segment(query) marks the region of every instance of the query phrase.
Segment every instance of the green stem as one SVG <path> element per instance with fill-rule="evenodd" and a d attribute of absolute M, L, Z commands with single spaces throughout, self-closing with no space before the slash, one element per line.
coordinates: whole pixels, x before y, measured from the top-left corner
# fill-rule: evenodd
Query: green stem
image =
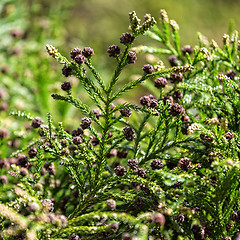
<path fill-rule="evenodd" d="M 85 63 L 91 71 L 101 87 L 106 94 L 107 90 L 103 80 L 102 79 L 100 75 L 96 70 L 92 64 L 90 59 L 87 59 L 89 60 L 85 62 Z"/>
<path fill-rule="evenodd" d="M 122 57 L 119 62 L 116 69 L 111 81 L 108 89 L 107 90 L 107 95 L 110 96 L 111 96 L 113 89 L 117 81 L 122 70 L 127 63 L 126 62 L 129 50 L 131 49 L 132 44 L 128 44 L 130 45 L 127 45 L 124 52 Z"/>
<path fill-rule="evenodd" d="M 141 133 L 147 120 L 151 115 L 150 114 L 146 114 L 139 127 L 138 131 L 136 131 L 135 147 L 134 152 L 134 157 L 135 159 L 138 152 L 138 148 L 141 140 Z"/>

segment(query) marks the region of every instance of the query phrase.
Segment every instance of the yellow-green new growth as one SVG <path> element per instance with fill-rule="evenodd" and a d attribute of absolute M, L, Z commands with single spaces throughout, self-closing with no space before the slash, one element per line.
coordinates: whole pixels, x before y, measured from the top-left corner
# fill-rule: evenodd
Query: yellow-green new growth
<path fill-rule="evenodd" d="M 15 223 L 17 228 L 22 230 L 27 228 L 28 226 L 28 220 L 26 218 L 19 214 L 14 210 L 3 204 L 0 204 L 0 215 L 5 218 L 10 220 L 11 222 Z"/>
<path fill-rule="evenodd" d="M 47 43 L 46 48 L 50 56 L 54 56 L 52 57 L 56 58 L 58 57 L 58 51 L 54 46 L 50 45 L 48 45 Z"/>
<path fill-rule="evenodd" d="M 167 13 L 163 8 L 161 11 L 160 9 L 160 14 L 161 18 L 164 23 L 169 23 L 169 19 Z"/>
<path fill-rule="evenodd" d="M 144 17 L 144 21 L 142 25 L 140 25 L 141 20 L 138 18 L 135 11 L 131 12 L 129 14 L 130 27 L 132 32 L 135 37 L 140 34 L 142 34 L 147 31 L 154 25 L 156 24 L 156 22 L 154 18 L 149 14 L 146 14 Z"/>
<path fill-rule="evenodd" d="M 179 30 L 179 26 L 175 20 L 170 20 L 170 26 L 171 26 L 173 31 L 178 31 Z"/>

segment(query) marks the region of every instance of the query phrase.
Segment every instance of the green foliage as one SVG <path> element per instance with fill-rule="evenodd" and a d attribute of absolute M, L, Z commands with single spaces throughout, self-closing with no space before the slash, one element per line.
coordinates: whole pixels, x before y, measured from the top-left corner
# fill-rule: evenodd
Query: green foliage
<path fill-rule="evenodd" d="M 80 239 L 130 239 L 134 237 L 138 239 L 227 239 L 235 236 L 239 230 L 240 215 L 239 202 L 239 117 L 239 46 L 238 33 L 230 28 L 229 33 L 223 36 L 223 46 L 219 47 L 214 41 L 209 45 L 199 33 L 199 45 L 193 48 L 189 46 L 181 47 L 178 24 L 173 20 L 169 20 L 167 12 L 160 10 L 161 20 L 159 26 L 149 14 L 145 15 L 142 23 L 134 11 L 129 14 L 130 25 L 128 33 L 124 33 L 120 39 L 124 46 L 123 51 L 110 52 L 117 46 L 111 46 L 107 52 L 116 60 L 115 70 L 109 81 L 95 67 L 92 60 L 95 56 L 92 48 L 74 49 L 70 52 L 71 61 L 50 44 L 46 46 L 48 53 L 62 65 L 62 72 L 65 77 L 70 77 L 72 81 L 66 81 L 60 85 L 65 94 L 52 93 L 53 100 L 66 103 L 76 108 L 81 118 L 80 128 L 76 128 L 73 119 L 56 123 L 55 111 L 47 114 L 46 126 L 39 117 L 33 117 L 25 111 L 13 111 L 12 116 L 29 122 L 38 132 L 32 129 L 32 135 L 26 132 L 21 136 L 25 143 L 8 159 L 1 159 L 1 181 L 0 208 L 1 238 L 6 239 L 16 238 L 37 239 Z M 136 60 L 136 53 L 151 54 L 152 63 L 143 66 L 141 76 L 123 85 L 122 71 L 127 67 L 131 67 Z M 142 84 L 155 95 L 144 96 L 140 97 L 140 105 L 134 102 L 123 102 L 122 98 L 129 92 L 136 93 Z M 140 34 L 157 41 L 156 46 L 133 46 L 135 40 Z M 85 103 L 83 96 L 73 90 L 77 85 L 84 90 L 92 103 Z M 169 60 L 170 67 L 165 67 L 158 54 L 170 55 Z M 7 144 L 8 136 L 3 132 L 1 138 L 1 151 Z M 10 155 L 12 151 L 5 151 L 5 158 Z M 43 107 L 42 112 L 49 111 L 48 107 Z M 10 164 L 12 169 L 6 177 Z M 43 106 L 47 102 L 43 97 Z"/>

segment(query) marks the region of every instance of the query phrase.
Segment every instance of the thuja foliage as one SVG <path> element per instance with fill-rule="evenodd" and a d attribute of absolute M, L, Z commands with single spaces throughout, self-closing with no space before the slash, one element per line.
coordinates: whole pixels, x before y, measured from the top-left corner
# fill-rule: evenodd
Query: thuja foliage
<path fill-rule="evenodd" d="M 92 62 L 94 50 L 89 47 L 72 49 L 68 57 L 64 57 L 53 45 L 46 45 L 48 53 L 62 65 L 62 72 L 66 79 L 61 85 L 62 94 L 52 94 L 52 99 L 69 103 L 79 110 L 82 116 L 77 126 L 67 129 L 64 122 L 54 123 L 54 117 L 49 113 L 45 124 L 40 117 L 18 112 L 12 114 L 30 122 L 33 129 L 38 129 L 39 137 L 1 163 L 2 171 L 11 164 L 12 169 L 7 176 L 1 175 L 2 192 L 0 196 L 1 234 L 2 239 L 166 239 L 238 239 L 240 218 L 239 193 L 239 117 L 239 44 L 238 33 L 230 28 L 229 33 L 224 35 L 222 48 L 214 41 L 210 43 L 199 33 L 199 43 L 196 47 L 180 46 L 179 27 L 174 20 L 169 20 L 167 13 L 161 9 L 159 25 L 148 13 L 141 22 L 134 11 L 129 14 L 130 24 L 129 30 L 120 37 L 121 46 L 113 44 L 106 50 L 116 67 L 111 79 L 107 80 L 97 71 Z M 142 74 L 139 78 L 123 84 L 121 72 L 127 67 L 133 67 L 138 54 L 151 53 L 151 63 L 146 63 L 142 68 Z M 93 105 L 85 104 L 80 97 L 71 94 L 75 84 L 67 79 L 74 75 L 88 95 Z M 139 101 L 123 102 L 125 94 L 140 88 L 141 84 L 153 93 L 140 97 Z M 135 40 L 140 34 L 158 41 L 160 47 L 142 46 L 132 47 Z M 164 67 L 162 54 L 167 55 L 170 67 Z"/>

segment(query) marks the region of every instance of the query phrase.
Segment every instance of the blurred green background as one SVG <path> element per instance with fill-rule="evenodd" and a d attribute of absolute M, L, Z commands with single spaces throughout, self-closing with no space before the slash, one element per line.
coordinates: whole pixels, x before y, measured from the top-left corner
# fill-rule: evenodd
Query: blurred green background
<path fill-rule="evenodd" d="M 168 13 L 170 19 L 175 19 L 180 27 L 180 31 L 182 44 L 195 44 L 197 40 L 196 32 L 200 32 L 205 35 L 210 39 L 214 39 L 221 43 L 221 37 L 227 30 L 230 19 L 234 20 L 238 29 L 240 25 L 239 10 L 240 12 L 240 1 L 236 0 L 168 0 L 163 1 L 157 0 L 120 0 L 83 0 L 81 1 L 76 1 L 75 5 L 71 11 L 71 17 L 64 23 L 70 37 L 71 35 L 75 37 L 70 39 L 70 46 L 78 42 L 80 45 L 81 43 L 98 46 L 105 50 L 108 45 L 118 41 L 119 37 L 122 32 L 125 32 L 128 26 L 128 12 L 134 10 L 141 19 L 145 13 L 151 13 L 157 20 L 159 17 L 159 13 L 160 9 L 165 9 Z"/>

